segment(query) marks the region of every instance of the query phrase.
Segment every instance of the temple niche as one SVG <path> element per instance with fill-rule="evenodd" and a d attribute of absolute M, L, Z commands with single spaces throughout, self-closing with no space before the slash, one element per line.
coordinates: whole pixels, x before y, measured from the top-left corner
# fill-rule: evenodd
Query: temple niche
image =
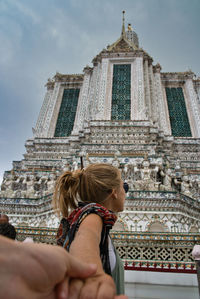
<path fill-rule="evenodd" d="M 8 214 L 13 224 L 19 226 L 56 228 L 59 222 L 58 218 L 54 213 L 51 205 L 52 195 L 57 177 L 64 171 L 80 168 L 82 163 L 86 166 L 92 163 L 102 162 L 112 164 L 120 169 L 123 179 L 130 185 L 124 211 L 120 215 L 121 222 L 117 223 L 115 227 L 117 231 L 164 232 L 195 232 L 200 231 L 200 114 L 200 80 L 192 71 L 178 72 L 162 72 L 161 63 L 154 63 L 152 58 L 140 45 L 138 35 L 129 23 L 125 30 L 124 18 L 121 33 L 117 40 L 106 47 L 92 59 L 92 66 L 86 66 L 81 74 L 62 74 L 57 72 L 53 78 L 48 79 L 46 86 L 46 92 L 38 119 L 33 129 L 33 136 L 25 142 L 26 152 L 22 161 L 14 161 L 12 170 L 6 171 L 1 185 L 0 202 L 1 210 Z"/>
<path fill-rule="evenodd" d="M 148 231 L 151 232 L 165 232 L 169 230 L 161 223 L 159 222 L 152 222 L 154 223 L 150 223 L 148 227 Z"/>

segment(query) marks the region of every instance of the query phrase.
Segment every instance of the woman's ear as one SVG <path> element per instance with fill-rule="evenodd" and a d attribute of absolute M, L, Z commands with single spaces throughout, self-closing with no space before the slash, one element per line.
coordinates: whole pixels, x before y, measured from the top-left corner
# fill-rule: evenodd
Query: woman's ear
<path fill-rule="evenodd" d="M 112 199 L 117 199 L 117 194 L 116 189 L 113 189 L 111 195 L 110 195 Z"/>

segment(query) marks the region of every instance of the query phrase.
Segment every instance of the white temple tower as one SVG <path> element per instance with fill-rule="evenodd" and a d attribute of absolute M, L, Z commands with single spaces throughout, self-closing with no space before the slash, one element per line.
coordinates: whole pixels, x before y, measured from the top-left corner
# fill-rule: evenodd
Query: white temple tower
<path fill-rule="evenodd" d="M 194 244 L 200 243 L 200 80 L 192 71 L 163 73 L 160 64 L 153 65 L 153 58 L 139 46 L 138 36 L 129 24 L 126 32 L 123 15 L 122 31 L 118 40 L 101 51 L 92 61 L 93 67 L 86 66 L 81 74 L 57 74 L 45 84 L 47 89 L 38 119 L 33 131 L 33 137 L 26 141 L 26 152 L 22 161 L 13 161 L 13 169 L 5 172 L 0 194 L 0 212 L 8 215 L 12 224 L 16 226 L 19 240 L 24 240 L 25 236 L 31 236 L 36 242 L 55 243 L 55 236 L 59 221 L 51 208 L 52 194 L 56 179 L 63 171 L 76 169 L 81 166 L 82 161 L 85 167 L 90 163 L 100 162 L 113 164 L 121 170 L 123 179 L 130 185 L 124 211 L 119 215 L 112 234 L 112 238 L 124 262 L 126 273 L 126 294 L 131 298 L 197 298 L 198 294 L 194 262 L 191 254 Z M 166 272 L 161 274 L 155 272 Z"/>
<path fill-rule="evenodd" d="M 110 163 L 120 168 L 124 179 L 129 183 L 130 189 L 124 212 L 120 216 L 115 228 L 119 230 L 136 231 L 148 231 L 179 232 L 200 231 L 200 111 L 200 78 L 196 79 L 192 71 L 163 73 L 160 64 L 153 65 L 153 58 L 139 46 L 138 36 L 129 24 L 126 32 L 123 17 L 122 32 L 118 40 L 104 49 L 92 60 L 93 67 L 86 66 L 81 74 L 62 74 L 58 73 L 46 83 L 47 89 L 43 104 L 31 139 L 26 141 L 26 152 L 22 161 L 13 161 L 13 170 L 5 172 L 1 190 L 1 196 L 0 200 L 1 210 L 8 214 L 15 225 L 23 225 L 57 227 L 58 220 L 53 214 L 50 203 L 55 181 L 59 174 L 66 169 L 74 169 L 81 166 L 80 157 L 82 157 L 84 166 L 96 162 Z"/>

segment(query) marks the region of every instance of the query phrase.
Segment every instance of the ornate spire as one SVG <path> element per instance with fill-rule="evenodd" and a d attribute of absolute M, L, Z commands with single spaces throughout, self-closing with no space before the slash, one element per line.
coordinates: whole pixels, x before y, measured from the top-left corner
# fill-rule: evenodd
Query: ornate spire
<path fill-rule="evenodd" d="M 124 21 L 125 23 L 125 18 L 124 17 L 125 11 L 122 11 L 123 15 L 122 24 L 122 29 L 121 36 L 124 37 L 125 37 L 125 26 Z"/>
<path fill-rule="evenodd" d="M 132 27 L 130 23 L 128 25 L 128 31 L 132 31 Z"/>

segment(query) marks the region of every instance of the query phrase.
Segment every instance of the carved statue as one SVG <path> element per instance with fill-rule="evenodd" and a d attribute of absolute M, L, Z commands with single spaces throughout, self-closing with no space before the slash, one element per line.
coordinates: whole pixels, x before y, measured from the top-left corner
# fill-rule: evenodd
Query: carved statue
<path fill-rule="evenodd" d="M 198 199 L 200 198 L 200 181 L 197 177 L 195 180 L 194 178 L 191 182 L 190 180 L 191 187 L 190 191 L 192 195 L 193 198 Z"/>
<path fill-rule="evenodd" d="M 182 177 L 181 188 L 181 192 L 186 195 L 189 196 L 191 196 L 190 187 L 191 189 L 192 185 L 189 181 L 189 179 L 187 175 L 185 175 Z"/>
<path fill-rule="evenodd" d="M 173 187 L 175 188 L 172 188 L 176 190 L 174 191 L 179 191 L 180 193 L 181 189 L 181 183 L 180 178 L 174 178 L 172 182 L 173 183 Z"/>
<path fill-rule="evenodd" d="M 172 172 L 168 167 L 165 171 L 161 170 L 160 173 L 160 174 L 163 179 L 163 184 L 160 185 L 160 190 L 163 191 L 171 191 L 172 189 Z"/>
<path fill-rule="evenodd" d="M 74 171 L 78 169 L 78 162 L 76 160 L 72 163 L 72 167 L 73 171 Z"/>
<path fill-rule="evenodd" d="M 140 172 L 141 180 L 134 181 L 134 189 L 137 190 L 148 190 L 157 191 L 158 189 L 159 183 L 154 181 L 151 177 L 151 173 L 153 172 L 157 172 L 158 170 L 158 166 L 157 166 L 152 169 L 150 169 L 150 162 L 146 159 L 144 160 L 143 160 L 141 168 L 139 168 L 136 166 L 134 166 L 134 171 L 136 172 Z M 153 177 L 155 176 L 154 174 Z"/>
<path fill-rule="evenodd" d="M 118 158 L 116 157 L 115 157 L 112 163 L 112 165 L 116 167 L 117 168 L 119 168 L 120 163 Z"/>
<path fill-rule="evenodd" d="M 56 176 L 55 173 L 53 173 L 49 175 L 47 183 L 47 188 L 46 193 L 48 194 L 54 191 L 55 184 L 56 180 Z"/>
<path fill-rule="evenodd" d="M 28 175 L 26 179 L 27 189 L 27 197 L 33 197 L 35 196 L 34 183 L 34 175 L 29 175 L 29 177 Z"/>
<path fill-rule="evenodd" d="M 12 189 L 12 183 L 13 181 L 11 176 L 9 175 L 5 177 L 4 176 L 3 181 L 1 186 L 1 190 L 4 191 L 0 193 L 2 193 L 2 196 L 7 197 L 12 197 L 13 192 Z"/>
<path fill-rule="evenodd" d="M 68 163 L 64 165 L 63 170 L 64 172 L 72 170 L 71 169 L 70 164 Z"/>

